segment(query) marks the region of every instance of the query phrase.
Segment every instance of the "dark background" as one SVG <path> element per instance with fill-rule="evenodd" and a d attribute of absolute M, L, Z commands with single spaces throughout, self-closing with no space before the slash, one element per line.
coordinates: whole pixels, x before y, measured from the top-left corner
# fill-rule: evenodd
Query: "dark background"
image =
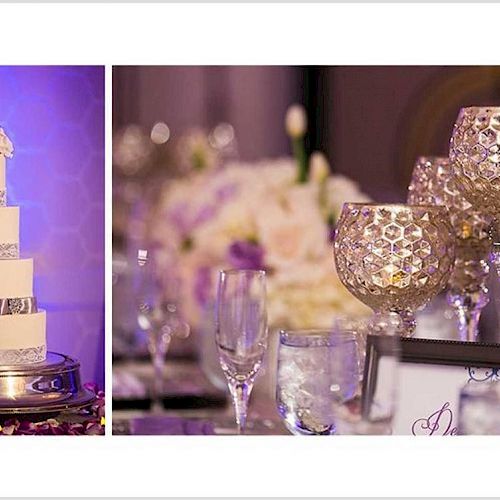
<path fill-rule="evenodd" d="M 115 129 L 133 122 L 149 128 L 159 119 L 167 123 L 173 136 L 195 126 L 211 128 L 221 122 L 228 122 L 234 127 L 241 159 L 248 160 L 289 154 L 289 142 L 283 127 L 284 112 L 291 103 L 300 102 L 307 107 L 309 119 L 308 148 L 323 150 L 330 159 L 333 170 L 347 175 L 358 181 L 366 192 L 379 201 L 404 200 L 415 157 L 421 155 L 447 155 L 448 141 L 454 121 L 461 106 L 500 103 L 500 67 L 411 66 L 275 67 L 268 66 L 190 67 L 115 67 L 113 75 L 114 88 L 113 113 Z"/>

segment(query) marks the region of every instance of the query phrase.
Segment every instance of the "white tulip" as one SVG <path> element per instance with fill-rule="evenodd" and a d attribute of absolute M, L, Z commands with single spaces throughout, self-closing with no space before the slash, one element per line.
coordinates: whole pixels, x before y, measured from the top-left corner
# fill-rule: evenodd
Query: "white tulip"
<path fill-rule="evenodd" d="M 321 183 L 325 181 L 329 177 L 330 169 L 328 161 L 326 157 L 323 153 L 315 151 L 317 152 L 313 152 L 310 158 L 309 179 L 314 182 Z"/>
<path fill-rule="evenodd" d="M 285 118 L 285 128 L 287 133 L 291 138 L 295 139 L 303 137 L 305 135 L 307 127 L 307 118 L 305 110 L 303 106 L 295 104 L 288 108 Z"/>

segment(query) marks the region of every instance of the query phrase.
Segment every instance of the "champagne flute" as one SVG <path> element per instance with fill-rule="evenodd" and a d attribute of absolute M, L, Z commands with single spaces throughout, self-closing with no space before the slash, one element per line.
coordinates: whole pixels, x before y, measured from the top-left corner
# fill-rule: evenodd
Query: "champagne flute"
<path fill-rule="evenodd" d="M 139 327 L 147 333 L 148 348 L 153 366 L 154 374 L 151 388 L 152 412 L 160 412 L 163 408 L 162 400 L 164 385 L 165 358 L 173 335 L 185 339 L 189 334 L 189 325 L 180 318 L 175 303 L 165 298 L 164 291 L 164 284 L 156 272 L 147 250 L 138 250 L 139 279 L 138 288 L 138 313 L 137 318 Z"/>
<path fill-rule="evenodd" d="M 267 344 L 266 276 L 264 271 L 260 270 L 220 270 L 218 287 L 216 311 L 216 342 L 222 369 L 226 377 L 234 405 L 238 434 L 243 434 L 246 423 L 249 397 L 252 390 L 255 378 L 262 363 Z"/>

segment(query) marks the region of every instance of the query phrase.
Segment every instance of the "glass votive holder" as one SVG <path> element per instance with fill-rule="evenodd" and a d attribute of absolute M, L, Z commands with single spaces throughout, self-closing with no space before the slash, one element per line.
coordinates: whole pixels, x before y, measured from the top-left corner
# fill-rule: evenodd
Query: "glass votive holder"
<path fill-rule="evenodd" d="M 370 321 L 370 317 L 355 317 L 341 316 L 339 315 L 334 318 L 332 329 L 332 334 L 348 334 L 353 336 L 357 348 L 359 377 L 361 381 L 363 377 L 366 352 L 366 346 L 367 336 L 369 332 Z"/>
<path fill-rule="evenodd" d="M 500 380 L 496 381 L 467 384 L 460 392 L 459 409 L 459 434 L 464 435 L 500 435 Z"/>

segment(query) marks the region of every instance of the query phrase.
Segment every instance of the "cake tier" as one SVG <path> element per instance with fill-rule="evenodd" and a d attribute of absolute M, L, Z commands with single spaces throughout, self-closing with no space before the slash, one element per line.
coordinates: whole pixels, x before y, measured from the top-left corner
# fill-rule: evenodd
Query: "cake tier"
<path fill-rule="evenodd" d="M 0 298 L 24 298 L 33 296 L 33 258 L 26 259 L 12 259 L 0 260 Z"/>
<path fill-rule="evenodd" d="M 15 245 L 18 249 L 19 245 L 19 207 L 11 206 L 7 207 L 0 207 L 0 245 Z M 5 258 L 0 254 L 0 258 Z"/>
<path fill-rule="evenodd" d="M 0 316 L 0 365 L 19 364 L 43 361 L 46 356 L 46 314 L 44 309 L 36 313 L 30 314 L 8 315 Z"/>

